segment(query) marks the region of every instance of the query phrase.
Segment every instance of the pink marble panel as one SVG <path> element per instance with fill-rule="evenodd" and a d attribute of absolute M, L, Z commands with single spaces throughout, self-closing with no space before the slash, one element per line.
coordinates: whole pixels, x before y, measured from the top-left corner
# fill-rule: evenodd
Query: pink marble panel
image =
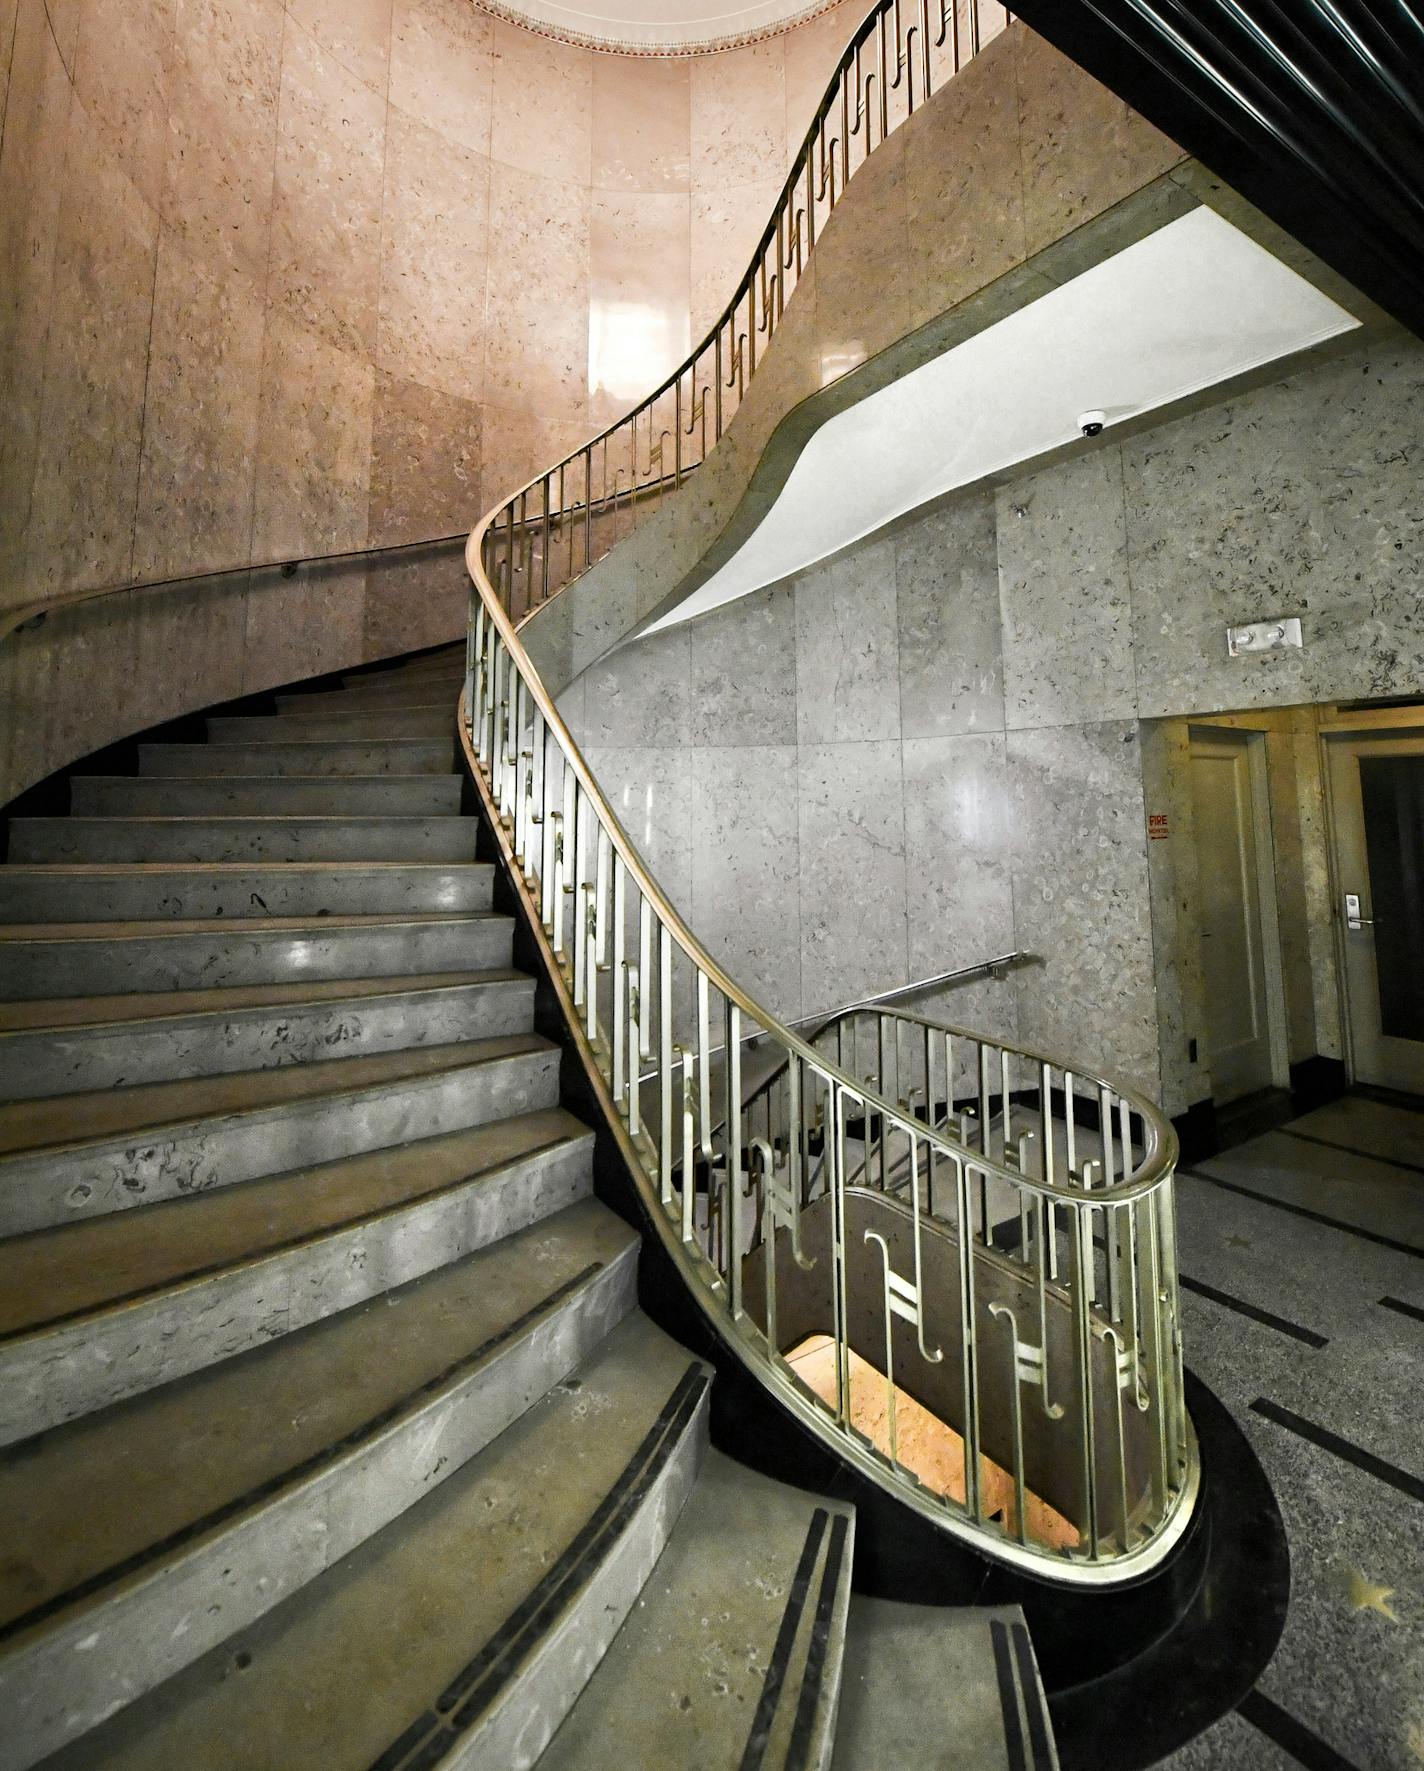
<path fill-rule="evenodd" d="M 496 18 L 492 20 L 493 120 L 490 153 L 498 163 L 543 177 L 588 186 L 591 181 L 593 64 L 600 57 L 594 52 L 545 38 Z"/>
<path fill-rule="evenodd" d="M 690 188 L 691 62 L 685 59 L 642 59 L 600 54 L 592 60 L 592 182 L 595 190 L 656 192 L 685 191 Z"/>
<path fill-rule="evenodd" d="M 795 158 L 834 73 L 840 54 L 847 46 L 866 10 L 857 0 L 847 0 L 790 31 L 785 38 L 785 96 L 788 166 Z"/>
<path fill-rule="evenodd" d="M 82 0 L 76 89 L 102 140 L 150 204 L 157 206 L 161 198 L 167 147 L 168 71 L 177 13 L 177 0 Z"/>
<path fill-rule="evenodd" d="M 638 403 L 686 359 L 691 346 L 689 264 L 690 199 L 687 194 L 608 193 L 594 193 L 590 222 L 589 345 L 588 383 L 591 419 L 605 425 Z"/>
<path fill-rule="evenodd" d="M 508 406 L 486 404 L 483 410 L 482 445 L 482 494 L 485 507 L 490 507 L 588 441 L 592 428 L 586 420 L 550 420 L 524 405 Z"/>
<path fill-rule="evenodd" d="M 484 157 L 454 143 L 402 113 L 391 111 L 388 127 L 378 350 L 378 365 L 392 374 L 469 399 L 480 399 L 483 390 L 485 310 L 490 164 Z"/>
<path fill-rule="evenodd" d="M 419 540 L 472 528 L 481 513 L 480 486 L 482 411 L 477 404 L 379 372 L 376 378 L 372 438 L 369 539 L 371 546 Z"/>
<path fill-rule="evenodd" d="M 322 566 L 304 566 L 291 576 L 270 572 L 253 572 L 247 590 L 242 693 L 253 693 L 354 664 L 361 660 L 367 580 L 365 565 L 342 563 Z"/>
<path fill-rule="evenodd" d="M 64 150 L 72 95 L 71 84 L 45 19 L 43 0 L 22 0 L 15 26 L 11 94 L 0 144 L 0 407 L 5 413 L 0 429 L 0 599 L 23 601 L 23 564 L 43 395 L 43 377 L 63 175 Z"/>
<path fill-rule="evenodd" d="M 145 411 L 134 565 L 136 577 L 164 577 L 183 571 L 217 568 L 246 561 L 251 536 L 253 481 L 264 322 L 261 300 L 242 277 L 192 259 L 172 230 L 164 230 L 159 249 Z"/>
<path fill-rule="evenodd" d="M 253 558 L 266 560 L 361 548 L 366 544 L 373 394 L 373 369 L 280 315 L 270 314 L 267 323 L 259 411 L 253 542 Z"/>
<path fill-rule="evenodd" d="M 45 382 L 31 517 L 28 579 L 33 588 L 101 584 L 128 576 L 132 550 L 146 363 L 150 331 L 158 224 L 157 217 L 101 142 L 81 106 L 75 106 L 70 119 L 45 365 Z"/>
<path fill-rule="evenodd" d="M 390 103 L 444 136 L 485 156 L 490 152 L 493 93 L 492 18 L 464 0 L 396 0 L 391 41 Z"/>
<path fill-rule="evenodd" d="M 285 34 L 267 297 L 269 306 L 344 350 L 369 357 L 375 350 L 380 274 L 382 188 L 386 111 L 384 99 L 349 72 L 303 28 L 291 21 Z"/>
<path fill-rule="evenodd" d="M 779 171 L 755 184 L 721 190 L 694 190 L 691 199 L 690 292 L 693 339 L 701 339 L 720 315 L 751 262 L 752 256 L 772 215 L 783 182 Z"/>
<path fill-rule="evenodd" d="M 692 188 L 707 191 L 758 184 L 774 174 L 785 176 L 785 39 L 780 37 L 748 47 L 695 58 L 691 64 Z"/>
<path fill-rule="evenodd" d="M 392 24 L 392 0 L 287 0 L 287 14 L 328 51 L 341 66 L 377 91 L 385 94 Z"/>
<path fill-rule="evenodd" d="M 490 263 L 502 272 L 490 276 L 486 313 L 486 397 L 492 402 L 511 407 L 527 403 L 548 419 L 582 418 L 587 410 L 590 190 L 505 167 L 491 182 Z"/>
<path fill-rule="evenodd" d="M 260 288 L 266 277 L 276 140 L 283 14 L 277 0 L 185 0 L 177 19 L 170 76 L 169 142 L 163 199 L 164 220 L 178 231 L 192 254 L 234 266 Z"/>
<path fill-rule="evenodd" d="M 470 581 L 459 549 L 447 549 L 376 562 L 367 574 L 364 601 L 363 657 L 370 659 L 386 657 L 463 637 L 466 628 Z"/>

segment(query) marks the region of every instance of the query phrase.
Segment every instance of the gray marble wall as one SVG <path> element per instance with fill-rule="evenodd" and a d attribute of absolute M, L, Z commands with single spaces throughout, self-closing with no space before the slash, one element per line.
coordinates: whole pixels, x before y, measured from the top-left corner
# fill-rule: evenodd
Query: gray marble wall
<path fill-rule="evenodd" d="M 1266 731 L 1290 1058 L 1340 1052 L 1315 709 L 1302 703 L 1424 691 L 1417 464 L 1424 441 L 1424 347 L 1345 357 L 1118 444 L 1099 445 L 1045 471 L 959 496 L 822 566 L 669 633 L 622 647 L 574 681 L 565 702 L 602 778 L 615 788 L 690 921 L 728 967 L 785 1017 L 814 1011 L 1018 946 L 1043 960 L 1012 983 L 954 993 L 943 1012 L 1136 1083 L 1177 1112 L 1211 1093 L 1206 1063 L 1187 1061 L 1188 1039 L 1205 1046 L 1186 746 L 1188 714 Z M 1307 646 L 1295 656 L 1226 659 L 1226 622 L 1301 612 Z M 1147 816 L 1166 811 L 1171 837 L 1149 843 Z"/>

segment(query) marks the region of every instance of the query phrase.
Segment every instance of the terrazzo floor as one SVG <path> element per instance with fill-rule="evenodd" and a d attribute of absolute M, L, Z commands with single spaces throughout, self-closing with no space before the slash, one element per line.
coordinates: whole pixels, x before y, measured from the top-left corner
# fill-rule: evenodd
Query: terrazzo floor
<path fill-rule="evenodd" d="M 1351 1095 L 1180 1171 L 1177 1193 L 1186 1360 L 1231 1410 L 1254 1446 L 1277 1496 L 1290 1543 L 1292 1585 L 1285 1633 L 1271 1663 L 1245 1704 L 1160 1765 L 1178 1771 L 1417 1771 L 1424 1766 L 1424 1110 Z"/>

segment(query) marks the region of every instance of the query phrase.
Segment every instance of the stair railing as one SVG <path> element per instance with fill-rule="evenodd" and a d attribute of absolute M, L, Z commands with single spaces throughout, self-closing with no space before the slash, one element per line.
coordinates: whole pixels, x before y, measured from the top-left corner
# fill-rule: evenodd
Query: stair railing
<path fill-rule="evenodd" d="M 484 520 L 485 570 L 515 616 L 525 616 L 597 562 L 676 490 L 722 437 L 783 318 L 784 310 L 831 216 L 854 176 L 879 146 L 1012 18 L 998 0 L 879 0 L 846 45 L 746 272 L 720 318 L 687 360 L 635 409 L 512 495 Z"/>
<path fill-rule="evenodd" d="M 475 587 L 462 724 L 491 818 L 566 991 L 566 1005 L 659 1234 L 724 1339 L 790 1409 L 865 1473 L 952 1534 L 1064 1582 L 1114 1582 L 1156 1564 L 1186 1527 L 1196 1487 L 1195 1445 L 1184 1408 L 1175 1268 L 1171 1128 L 1145 1099 L 1046 1058 L 895 1010 L 853 1010 L 811 1043 L 782 1026 L 729 976 L 683 921 L 627 836 L 547 693 L 482 565 L 478 531 L 466 554 Z M 745 1099 L 741 1075 L 743 1033 L 756 1027 L 781 1056 L 773 1075 Z M 908 1420 L 922 1439 L 951 1428 L 961 1449 L 958 1481 L 907 1443 Z M 864 1028 L 875 1030 L 869 1070 L 861 1043 Z M 907 1029 L 919 1040 L 921 1069 L 912 1066 Z"/>
<path fill-rule="evenodd" d="M 967 25 L 952 0 L 881 0 L 843 53 L 751 266 L 721 319 L 687 363 L 631 414 L 489 513 L 466 546 L 473 591 L 461 728 L 492 826 L 563 992 L 565 1009 L 657 1233 L 723 1340 L 792 1413 L 858 1470 L 946 1531 L 1001 1559 L 1068 1584 L 1110 1584 L 1141 1575 L 1167 1554 L 1190 1520 L 1198 1482 L 1195 1440 L 1184 1408 L 1175 1260 L 1172 1130 L 1148 1102 L 1083 1070 L 886 1006 L 859 1006 L 803 1039 L 740 988 L 689 929 L 623 830 L 522 645 L 516 624 L 604 554 L 684 480 L 725 432 L 827 217 L 870 152 L 981 44 L 980 0 L 970 0 Z M 744 1035 L 756 1030 L 771 1072 L 743 1086 Z"/>

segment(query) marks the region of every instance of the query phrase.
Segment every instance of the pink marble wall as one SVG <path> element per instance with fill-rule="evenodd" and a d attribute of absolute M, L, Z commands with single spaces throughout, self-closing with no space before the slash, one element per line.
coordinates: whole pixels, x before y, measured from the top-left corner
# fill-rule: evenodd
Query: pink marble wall
<path fill-rule="evenodd" d="M 686 61 L 624 58 L 561 45 L 495 19 L 459 0 L 0 0 L 4 116 L 0 172 L 0 608 L 51 592 L 399 540 L 469 527 L 486 505 L 617 416 L 678 361 L 738 280 L 830 69 L 862 9 L 855 0 L 766 45 Z M 463 618 L 463 588 L 446 566 L 345 579 L 340 629 L 359 657 L 451 636 Z M 331 596 L 296 598 L 284 631 L 268 585 L 238 641 L 242 682 L 277 681 L 330 648 Z M 44 717 L 33 652 L 1 640 L 1 790 L 69 759 L 57 743 L 14 740 L 17 719 Z M 139 626 L 172 619 L 179 601 L 167 593 L 131 619 Z M 102 723 L 145 723 L 136 703 Z M 187 704 L 211 700 L 201 668 Z"/>

